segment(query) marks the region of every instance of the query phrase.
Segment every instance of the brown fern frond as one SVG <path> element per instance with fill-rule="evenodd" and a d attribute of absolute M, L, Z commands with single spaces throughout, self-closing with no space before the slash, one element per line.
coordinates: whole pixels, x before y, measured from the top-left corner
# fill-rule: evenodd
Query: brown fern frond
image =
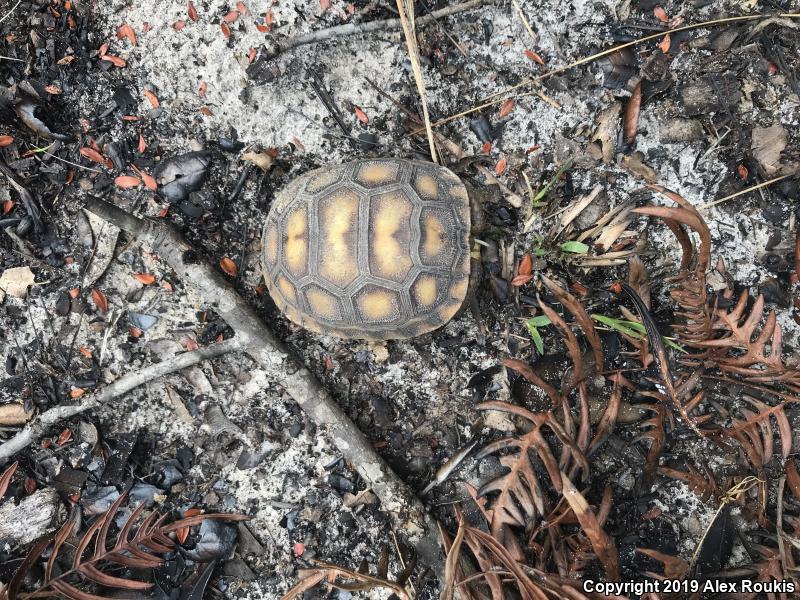
<path fill-rule="evenodd" d="M 479 410 L 496 410 L 510 413 L 529 421 L 531 430 L 520 435 L 500 439 L 486 445 L 476 456 L 478 460 L 508 449 L 510 453 L 499 457 L 501 464 L 509 470 L 484 484 L 477 492 L 477 498 L 483 498 L 489 494 L 497 493 L 491 508 L 486 509 L 491 533 L 499 540 L 511 547 L 513 554 L 521 560 L 524 555 L 511 528 L 524 527 L 527 522 L 550 511 L 550 502 L 533 461 L 532 454 L 537 456 L 541 462 L 553 488 L 559 494 L 562 490 L 562 479 L 559 463 L 542 432 L 542 428 L 547 427 L 568 451 L 571 457 L 582 470 L 584 479 L 588 478 L 589 464 L 584 454 L 551 413 L 534 413 L 526 409 L 508 403 L 491 401 L 478 405 Z"/>
<path fill-rule="evenodd" d="M 590 540 L 593 551 L 603 565 L 610 580 L 615 581 L 620 579 L 618 553 L 613 541 L 604 530 L 600 522 L 584 497 L 564 473 L 562 473 L 563 495 L 579 522 L 582 530 Z"/>
<path fill-rule="evenodd" d="M 670 280 L 675 283 L 670 294 L 681 309 L 675 313 L 680 320 L 673 325 L 673 329 L 680 342 L 686 346 L 695 348 L 698 343 L 710 339 L 712 335 L 712 317 L 706 292 L 706 270 L 710 262 L 711 242 L 710 230 L 699 212 L 686 200 L 677 194 L 660 186 L 650 184 L 651 188 L 665 195 L 679 205 L 678 207 L 647 206 L 634 209 L 633 212 L 661 218 L 674 234 L 682 247 L 682 257 L 679 273 Z M 698 234 L 701 246 L 697 250 L 684 227 L 690 228 Z M 701 358 L 697 356 L 689 356 L 685 360 L 697 362 Z"/>
<path fill-rule="evenodd" d="M 19 463 L 15 462 L 6 468 L 2 475 L 0 475 L 0 499 L 4 496 L 6 491 L 17 468 Z"/>
<path fill-rule="evenodd" d="M 775 384 L 782 383 L 796 391 L 800 391 L 800 369 L 787 367 L 782 360 L 782 331 L 777 319 L 775 311 L 770 311 L 762 328 L 760 324 L 764 313 L 764 296 L 759 295 L 749 313 L 746 312 L 749 295 L 746 289 L 741 295 L 735 307 L 729 311 L 722 309 L 717 310 L 717 318 L 713 325 L 714 330 L 723 333 L 722 337 L 707 340 L 698 345 L 709 349 L 709 359 L 722 370 L 742 377 L 745 381 Z M 744 354 L 735 354 L 731 351 L 742 349 Z"/>
<path fill-rule="evenodd" d="M 658 467 L 658 463 L 666 443 L 665 419 L 666 413 L 664 406 L 661 404 L 653 405 L 638 405 L 639 408 L 651 411 L 655 414 L 651 418 L 644 421 L 641 425 L 646 428 L 636 439 L 636 441 L 647 440 L 649 444 L 645 464 L 643 470 L 643 482 L 645 486 L 649 485 L 652 481 Z"/>
<path fill-rule="evenodd" d="M 690 464 L 686 466 L 686 472 L 667 467 L 657 467 L 657 473 L 686 483 L 690 490 L 698 496 L 704 503 L 713 497 L 717 502 L 722 498 L 722 493 L 713 475 L 707 467 L 703 466 L 704 473 L 701 473 Z"/>
<path fill-rule="evenodd" d="M 759 470 L 768 464 L 773 457 L 774 443 L 774 438 L 771 419 L 775 419 L 781 444 L 781 454 L 785 460 L 791 452 L 792 442 L 792 429 L 784 410 L 784 404 L 770 406 L 752 397 L 743 396 L 757 411 L 741 410 L 745 420 L 733 420 L 733 426 L 727 429 L 727 433 L 739 442 L 752 466 Z"/>
<path fill-rule="evenodd" d="M 592 350 L 595 361 L 595 372 L 598 373 L 604 371 L 604 360 L 602 344 L 591 318 L 583 306 L 573 295 L 550 279 L 541 274 L 541 280 L 549 290 L 571 315 L 572 314 L 585 336 Z"/>
<path fill-rule="evenodd" d="M 689 564 L 684 559 L 663 553 L 652 549 L 642 548 L 637 548 L 636 551 L 662 564 L 664 569 L 663 575 L 647 571 L 647 575 L 657 579 L 681 580 L 685 578 L 689 571 Z"/>
<path fill-rule="evenodd" d="M 23 600 L 42 597 L 58 596 L 73 600 L 99 600 L 106 597 L 86 590 L 97 587 L 121 590 L 142 591 L 152 587 L 153 583 L 119 575 L 120 567 L 149 568 L 160 566 L 164 561 L 163 555 L 176 549 L 179 544 L 168 535 L 176 530 L 198 524 L 209 519 L 236 521 L 249 519 L 246 515 L 209 513 L 194 516 L 167 523 L 166 517 L 155 512 L 151 513 L 140 523 L 136 524 L 144 509 L 143 503 L 133 511 L 116 537 L 114 544 L 109 547 L 108 538 L 121 506 L 127 499 L 127 494 L 121 494 L 105 514 L 92 523 L 76 543 L 70 568 L 54 575 L 56 564 L 62 559 L 61 551 L 65 543 L 74 533 L 76 523 L 69 519 L 54 535 L 48 536 L 37 542 L 16 571 L 7 589 L 6 600 Z M 37 582 L 32 590 L 21 591 L 23 581 L 48 548 L 51 553 L 44 570 L 43 579 Z"/>
<path fill-rule="evenodd" d="M 401 600 L 411 600 L 411 596 L 405 585 L 405 581 L 410 575 L 407 568 L 395 582 L 388 578 L 388 553 L 385 548 L 377 566 L 377 572 L 375 576 L 361 570 L 352 570 L 336 565 L 318 562 L 312 568 L 298 570 L 300 581 L 283 596 L 280 600 L 291 600 L 302 597 L 305 592 L 324 582 L 329 589 L 336 589 L 352 593 L 365 592 L 382 589 L 390 590 Z"/>

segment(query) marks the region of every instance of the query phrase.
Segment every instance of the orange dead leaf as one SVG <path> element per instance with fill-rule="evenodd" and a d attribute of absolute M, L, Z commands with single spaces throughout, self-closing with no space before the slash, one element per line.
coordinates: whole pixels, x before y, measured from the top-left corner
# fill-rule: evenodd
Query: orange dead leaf
<path fill-rule="evenodd" d="M 362 124 L 368 124 L 369 118 L 363 110 L 359 107 L 354 105 L 353 109 L 357 117 Z"/>
<path fill-rule="evenodd" d="M 152 91 L 148 90 L 143 90 L 143 94 L 149 102 L 153 108 L 159 108 L 160 103 L 156 95 Z"/>
<path fill-rule="evenodd" d="M 91 350 L 84 346 L 82 346 L 78 348 L 78 350 L 85 358 L 91 359 L 93 355 Z"/>
<path fill-rule="evenodd" d="M 186 347 L 187 351 L 193 351 L 198 349 L 199 345 L 195 339 L 190 337 L 186 337 L 184 340 L 184 346 Z"/>
<path fill-rule="evenodd" d="M 99 310 L 104 313 L 108 311 L 108 302 L 106 296 L 100 290 L 96 289 L 92 289 L 91 296 L 93 302 L 98 309 Z"/>
<path fill-rule="evenodd" d="M 659 5 L 654 8 L 653 12 L 656 17 L 660 22 L 665 23 L 669 23 L 669 18 L 664 8 Z"/>
<path fill-rule="evenodd" d="M 2 210 L 3 214 L 8 214 L 13 208 L 15 204 L 12 200 L 11 200 L 10 199 L 3 202 Z"/>
<path fill-rule="evenodd" d="M 45 91 L 46 91 L 50 94 L 54 95 L 58 95 L 62 93 L 63 90 L 59 87 L 53 84 L 51 84 L 44 87 Z"/>
<path fill-rule="evenodd" d="M 181 545 L 182 544 L 185 543 L 189 533 L 190 528 L 188 527 L 182 527 L 176 530 L 176 537 Z M 195 516 L 201 513 L 200 509 L 196 508 L 191 508 L 184 511 L 183 518 Z"/>
<path fill-rule="evenodd" d="M 124 176 L 119 176 L 114 180 L 116 185 L 121 188 L 126 189 L 139 186 L 142 183 L 141 180 L 136 177 L 128 175 L 122 175 Z"/>
<path fill-rule="evenodd" d="M 238 11 L 232 10 L 233 11 L 229 11 L 223 18 L 223 21 L 229 23 L 233 23 L 239 18 L 240 14 Z"/>
<path fill-rule="evenodd" d="M 320 0 L 320 7 L 323 12 L 328 10 L 331 6 L 332 5 L 331 0 Z"/>
<path fill-rule="evenodd" d="M 519 287 L 530 281 L 533 277 L 533 275 L 517 275 L 512 279 L 511 284 L 512 286 Z"/>
<path fill-rule="evenodd" d="M 507 167 L 507 160 L 505 157 L 501 157 L 499 161 L 495 164 L 495 173 L 497 176 L 502 175 L 505 171 Z"/>
<path fill-rule="evenodd" d="M 56 64 L 63 66 L 63 65 L 67 65 L 74 61 L 76 56 L 72 55 L 65 55 L 65 56 L 58 60 Z"/>
<path fill-rule="evenodd" d="M 172 24 L 172 28 L 176 31 L 181 31 L 186 26 L 187 22 L 184 20 L 178 20 Z"/>
<path fill-rule="evenodd" d="M 737 173 L 742 180 L 746 180 L 747 179 L 749 174 L 749 170 L 747 168 L 744 164 L 739 164 L 737 167 Z"/>
<path fill-rule="evenodd" d="M 77 287 L 75 288 L 71 288 L 69 291 L 69 295 L 71 299 L 76 299 L 80 294 L 80 289 L 81 288 Z"/>
<path fill-rule="evenodd" d="M 205 97 L 207 90 L 207 84 L 205 81 L 201 81 L 199 85 L 198 91 L 198 95 L 201 97 Z"/>
<path fill-rule="evenodd" d="M 664 36 L 664 37 L 658 46 L 662 51 L 665 54 L 669 53 L 671 44 L 671 37 L 669 33 Z"/>
<path fill-rule="evenodd" d="M 198 14 L 196 9 L 192 1 L 190 0 L 189 1 L 187 7 L 187 13 L 188 15 L 191 20 L 196 22 L 198 19 Z"/>
<path fill-rule="evenodd" d="M 85 389 L 81 388 L 72 387 L 70 393 L 70 397 L 74 399 L 83 396 L 85 393 Z"/>
<path fill-rule="evenodd" d="M 120 118 L 125 121 L 138 121 L 140 117 L 133 115 L 124 115 Z"/>
<path fill-rule="evenodd" d="M 131 338 L 137 339 L 141 337 L 143 333 L 141 329 L 134 326 L 129 326 L 129 334 Z"/>
<path fill-rule="evenodd" d="M 106 54 L 101 56 L 101 59 L 110 62 L 114 65 L 118 67 L 122 68 L 126 66 L 126 61 L 120 57 L 112 55 Z"/>
<path fill-rule="evenodd" d="M 168 292 L 172 292 L 173 291 L 173 287 L 172 284 L 166 281 L 165 280 L 162 284 L 163 289 Z"/>
<path fill-rule="evenodd" d="M 90 160 L 99 164 L 106 165 L 106 160 L 97 150 L 88 147 L 80 148 L 79 153 Z"/>
<path fill-rule="evenodd" d="M 207 106 L 203 106 L 198 109 L 200 113 L 206 116 L 213 116 L 213 112 Z"/>
<path fill-rule="evenodd" d="M 530 50 L 525 50 L 524 53 L 526 57 L 543 66 L 546 64 L 539 54 Z"/>
<path fill-rule="evenodd" d="M 99 51 L 99 56 L 104 56 L 107 52 L 109 47 L 109 43 L 105 43 L 100 46 Z"/>
<path fill-rule="evenodd" d="M 635 140 L 637 134 L 640 111 L 642 95 L 641 86 L 640 82 L 635 88 L 626 106 L 623 118 L 623 138 L 626 144 L 632 144 Z"/>
<path fill-rule="evenodd" d="M 144 22 L 142 26 L 142 32 L 145 33 L 149 32 L 150 31 L 152 27 L 150 23 L 148 22 Z"/>
<path fill-rule="evenodd" d="M 117 30 L 116 35 L 118 39 L 128 39 L 130 43 L 135 47 L 137 43 L 135 32 L 128 24 L 122 24 Z"/>
<path fill-rule="evenodd" d="M 145 186 L 147 188 L 152 191 L 157 191 L 158 187 L 157 183 L 154 177 L 147 173 L 143 171 L 139 171 L 139 175 L 140 175 Z"/>
<path fill-rule="evenodd" d="M 253 63 L 255 60 L 257 56 L 257 50 L 255 47 L 251 47 L 248 53 L 248 59 L 249 63 Z"/>
<path fill-rule="evenodd" d="M 222 270 L 227 274 L 234 277 L 238 274 L 238 269 L 236 263 L 228 257 L 224 257 L 219 263 Z"/>
<path fill-rule="evenodd" d="M 134 277 L 144 285 L 149 285 L 155 282 L 155 278 L 152 274 L 142 273 L 134 273 Z"/>
<path fill-rule="evenodd" d="M 14 137 L 10 135 L 0 135 L 0 148 L 5 147 L 6 147 L 12 144 L 14 140 Z"/>
<path fill-rule="evenodd" d="M 492 146 L 491 142 L 487 141 L 482 144 L 481 153 L 485 155 L 489 155 L 491 151 Z"/>
<path fill-rule="evenodd" d="M 229 38 L 231 34 L 231 32 L 230 28 L 227 23 L 223 21 L 220 26 L 224 37 Z"/>
<path fill-rule="evenodd" d="M 69 442 L 72 438 L 72 431 L 68 428 L 62 431 L 57 440 L 56 445 L 61 446 Z M 79 390 L 82 392 L 74 397 L 78 397 L 84 393 L 84 390 Z M 73 388 L 74 391 L 80 388 Z M 71 394 L 72 397 L 72 391 Z"/>
<path fill-rule="evenodd" d="M 529 253 L 525 253 L 522 258 L 519 264 L 518 269 L 518 275 L 530 275 L 532 272 L 532 258 Z"/>
<path fill-rule="evenodd" d="M 237 10 L 242 14 L 246 16 L 251 16 L 251 12 L 245 3 L 241 1 L 238 1 L 236 5 Z"/>
<path fill-rule="evenodd" d="M 305 549 L 305 545 L 302 542 L 298 542 L 293 545 L 293 553 L 295 557 L 301 557 L 304 553 Z"/>
<path fill-rule="evenodd" d="M 499 117 L 502 118 L 506 117 L 513 109 L 515 104 L 513 98 L 507 98 L 501 105 L 499 113 Z"/>
<path fill-rule="evenodd" d="M 138 142 L 137 149 L 139 153 L 144 153 L 147 147 L 146 142 L 141 132 L 140 131 Z"/>

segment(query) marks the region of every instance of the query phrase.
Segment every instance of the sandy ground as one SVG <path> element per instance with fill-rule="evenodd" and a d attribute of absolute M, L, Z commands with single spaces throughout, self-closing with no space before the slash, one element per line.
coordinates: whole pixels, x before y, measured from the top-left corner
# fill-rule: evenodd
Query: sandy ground
<path fill-rule="evenodd" d="M 401 131 L 397 107 L 369 85 L 368 79 L 405 106 L 418 106 L 400 35 L 387 31 L 290 49 L 273 63 L 280 73 L 272 83 L 254 84 L 245 73 L 254 51 L 265 42 L 265 24 L 276 40 L 382 14 L 373 3 L 333 1 L 325 10 L 317 0 L 236 3 L 219 0 L 196 2 L 197 19 L 190 18 L 183 0 L 151 0 L 131 3 L 116 0 L 86 8 L 94 19 L 89 41 L 128 61 L 123 73 L 135 92 L 142 121 L 107 132 L 107 139 L 126 139 L 139 133 L 159 148 L 154 159 L 216 145 L 220 138 L 239 139 L 250 150 L 279 149 L 282 159 L 268 184 L 250 176 L 230 208 L 230 218 L 207 230 L 192 227 L 190 235 L 215 260 L 228 255 L 240 262 L 239 289 L 257 303 L 259 226 L 273 189 L 312 167 L 363 157 L 365 151 L 351 147 L 312 90 L 310 73 L 318 72 L 355 134 L 366 131 L 378 136 L 380 156 L 408 156 L 421 146 Z M 186 373 L 155 381 L 93 416 L 111 434 L 136 431 L 155 439 L 159 456 L 170 457 L 182 444 L 190 447 L 196 460 L 181 486 L 204 491 L 203 501 L 252 514 L 248 527 L 256 539 L 242 555 L 244 573 L 226 573 L 215 586 L 229 597 L 278 598 L 295 582 L 295 571 L 313 557 L 354 567 L 363 559 L 374 563 L 380 543 L 393 546 L 390 528 L 376 505 L 350 506 L 360 482 L 276 383 L 276 374 L 256 370 L 244 356 L 229 356 Z M 468 384 L 475 375 L 495 366 L 500 356 L 526 352 L 530 346 L 519 312 L 505 310 L 484 293 L 483 314 L 491 332 L 485 345 L 475 344 L 478 326 L 467 312 L 430 337 L 378 347 L 300 332 L 262 305 L 261 311 L 331 390 L 399 472 L 419 490 L 439 465 L 469 440 L 490 432 L 473 407 L 482 398 Z M 420 40 L 445 46 L 449 69 L 426 67 L 425 74 L 434 121 L 475 105 L 488 95 L 543 69 L 524 52 L 533 49 L 550 69 L 566 64 L 610 43 L 610 23 L 627 19 L 636 10 L 629 1 L 518 1 L 536 33 L 533 39 L 512 3 L 494 3 L 426 29 Z M 99 284 L 107 291 L 112 312 L 86 320 L 75 313 L 55 319 L 52 335 L 44 326 L 50 309 L 9 297 L 5 309 L 30 315 L 14 334 L 20 346 L 74 334 L 77 346 L 105 350 L 99 371 L 104 381 L 190 346 L 208 327 L 198 316 L 208 307 L 185 283 L 172 281 L 160 260 L 134 242 L 112 262 Z M 592 159 L 586 148 L 599 114 L 630 94 L 602 87 L 601 69 L 592 65 L 549 80 L 544 90 L 551 103 L 534 94 L 519 97 L 509 118 L 490 117 L 504 127 L 487 160 L 493 166 L 502 156 L 542 181 L 570 154 L 579 158 L 571 184 L 584 192 L 601 183 L 610 207 L 640 196 L 644 179 L 622 166 L 616 154 L 607 162 Z M 656 173 L 658 182 L 698 205 L 734 191 L 736 160 L 706 131 L 684 141 L 665 139 L 665 123 L 687 115 L 672 95 L 647 105 L 641 116 L 635 149 Z M 767 190 L 703 211 L 713 234 L 713 255 L 724 260 L 727 277 L 754 292 L 775 274 L 765 257 L 790 249 L 796 224 L 792 211 L 765 211 L 776 197 Z M 759 62 L 745 45 L 717 64 L 712 50 L 697 48 L 677 56 L 671 64 L 674 79 L 685 84 L 701 64 L 722 70 L 734 62 L 747 91 L 734 108 L 741 123 L 766 127 L 779 123 L 789 134 L 785 164 L 800 138 L 800 102 L 781 73 L 764 79 Z M 667 513 L 682 557 L 689 558 L 716 508 L 700 502 L 685 484 L 672 481 L 656 490 L 654 503 Z M 647 259 L 662 303 L 667 301 L 661 281 L 678 262 L 679 250 L 666 227 L 656 224 L 648 228 Z M 206 192 L 211 206 L 228 195 L 245 163 L 232 156 L 226 165 L 217 163 Z M 96 116 L 108 107 L 113 85 L 74 91 L 74 113 Z M 667 1 L 666 12 L 696 22 L 739 7 L 739 2 L 713 2 L 700 10 Z M 482 143 L 462 118 L 442 129 L 470 154 L 479 154 Z M 153 216 L 164 205 L 151 197 L 110 190 L 114 201 Z M 129 312 L 158 315 L 158 322 L 139 339 L 129 338 Z M 788 309 L 778 314 L 788 352 L 797 347 L 800 328 Z M 506 242 L 525 250 L 544 229 L 525 233 L 513 225 L 506 228 Z M 78 263 L 64 267 L 46 293 L 80 279 Z M 489 385 L 492 398 L 509 398 L 508 375 L 499 373 Z M 263 452 L 263 459 L 252 469 L 235 466 L 243 452 Z M 431 503 L 445 505 L 459 494 L 447 486 Z M 136 272 L 153 273 L 158 284 L 144 286 L 131 276 Z M 135 31 L 137 45 L 115 35 L 124 23 Z M 461 477 L 477 481 L 483 473 L 471 460 Z M 219 407 L 231 425 L 220 425 L 212 407 Z M 142 91 L 153 91 L 161 105 L 155 109 Z M 370 122 L 360 123 L 352 106 L 360 107 Z M 632 234 L 646 229 L 643 221 L 631 224 Z M 3 360 L 14 351 L 8 343 L 0 351 Z M 732 564 L 744 560 L 740 546 Z M 608 458 L 609 471 L 621 463 Z"/>

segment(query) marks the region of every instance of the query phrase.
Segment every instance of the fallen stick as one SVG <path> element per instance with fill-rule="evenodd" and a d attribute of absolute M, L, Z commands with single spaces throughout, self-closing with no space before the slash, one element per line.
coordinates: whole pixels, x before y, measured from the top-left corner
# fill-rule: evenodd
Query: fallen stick
<path fill-rule="evenodd" d="M 85 399 L 80 404 L 55 407 L 46 411 L 0 446 L 0 462 L 6 460 L 38 439 L 47 429 L 63 420 L 92 409 L 119 397 L 133 389 L 160 376 L 174 372 L 240 348 L 239 340 L 234 338 L 189 352 L 176 355 L 159 363 L 153 364 L 138 371 L 122 377 Z"/>
<path fill-rule="evenodd" d="M 236 333 L 242 348 L 269 371 L 277 374 L 280 383 L 315 424 L 328 435 L 347 461 L 352 464 L 381 501 L 382 507 L 390 516 L 394 527 L 405 535 L 416 548 L 420 560 L 441 576 L 443 572 L 443 563 L 440 555 L 436 524 L 414 493 L 375 451 L 367 438 L 348 417 L 315 377 L 263 323 L 249 304 L 232 288 L 221 274 L 205 261 L 195 262 L 196 252 L 176 231 L 165 223 L 140 219 L 112 204 L 96 198 L 89 198 L 85 209 L 134 235 L 163 259 L 185 283 L 191 284 L 200 295 Z"/>
<path fill-rule="evenodd" d="M 349 23 L 332 27 L 302 35 L 273 41 L 273 45 L 269 52 L 270 58 L 273 58 L 282 52 L 304 45 L 322 42 L 337 37 L 366 34 L 377 31 L 394 30 L 399 30 L 403 29 L 401 19 L 387 19 L 371 21 L 364 23 Z M 442 18 L 479 7 L 489 2 L 489 0 L 468 0 L 468 1 L 435 11 L 416 19 L 416 25 L 424 25 Z"/>

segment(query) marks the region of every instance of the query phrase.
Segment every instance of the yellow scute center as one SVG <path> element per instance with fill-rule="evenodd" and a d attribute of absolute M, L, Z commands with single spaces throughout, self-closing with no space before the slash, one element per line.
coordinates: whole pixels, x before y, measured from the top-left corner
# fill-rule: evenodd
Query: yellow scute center
<path fill-rule="evenodd" d="M 274 265 L 277 261 L 278 247 L 278 239 L 276 227 L 272 224 L 270 224 L 267 229 L 265 237 L 265 255 L 267 260 L 270 265 Z"/>
<path fill-rule="evenodd" d="M 375 184 L 392 180 L 394 173 L 391 168 L 386 165 L 380 164 L 372 164 L 361 169 L 359 173 L 359 178 L 366 183 Z"/>
<path fill-rule="evenodd" d="M 358 276 L 358 265 L 356 253 L 357 239 L 358 197 L 351 194 L 342 193 L 326 201 L 320 209 L 320 226 L 322 234 L 320 253 L 320 275 L 344 288 Z"/>
<path fill-rule="evenodd" d="M 286 238 L 284 251 L 287 265 L 292 273 L 303 273 L 306 269 L 307 257 L 308 253 L 307 232 L 307 214 L 304 207 L 300 207 L 292 212 L 287 219 L 286 228 Z"/>
<path fill-rule="evenodd" d="M 312 288 L 306 292 L 306 298 L 313 312 L 325 318 L 332 320 L 339 317 L 339 312 L 334 299 L 329 295 L 317 289 Z"/>
<path fill-rule="evenodd" d="M 437 295 L 437 282 L 435 278 L 430 276 L 424 276 L 417 281 L 414 288 L 414 294 L 418 303 L 424 306 L 430 306 L 436 301 Z"/>
<path fill-rule="evenodd" d="M 436 198 L 438 194 L 438 185 L 434 178 L 428 175 L 419 175 L 416 180 L 416 189 L 428 198 Z"/>
<path fill-rule="evenodd" d="M 440 220 L 433 215 L 430 214 L 425 217 L 424 226 L 424 249 L 426 254 L 432 257 L 437 255 L 442 249 L 444 241 L 444 227 Z"/>
<path fill-rule="evenodd" d="M 386 196 L 379 201 L 373 203 L 373 230 L 371 238 L 371 251 L 374 264 L 370 266 L 377 270 L 374 274 L 401 282 L 413 264 L 407 248 L 409 232 L 409 220 L 411 213 L 411 207 L 405 199 L 399 196 Z"/>
<path fill-rule="evenodd" d="M 278 288 L 283 296 L 288 302 L 292 303 L 296 303 L 296 297 L 294 287 L 286 278 L 282 276 L 278 278 L 277 283 Z"/>
<path fill-rule="evenodd" d="M 358 303 L 360 311 L 364 317 L 369 320 L 383 320 L 389 318 L 395 311 L 393 295 L 385 291 L 376 290 L 359 296 Z"/>

